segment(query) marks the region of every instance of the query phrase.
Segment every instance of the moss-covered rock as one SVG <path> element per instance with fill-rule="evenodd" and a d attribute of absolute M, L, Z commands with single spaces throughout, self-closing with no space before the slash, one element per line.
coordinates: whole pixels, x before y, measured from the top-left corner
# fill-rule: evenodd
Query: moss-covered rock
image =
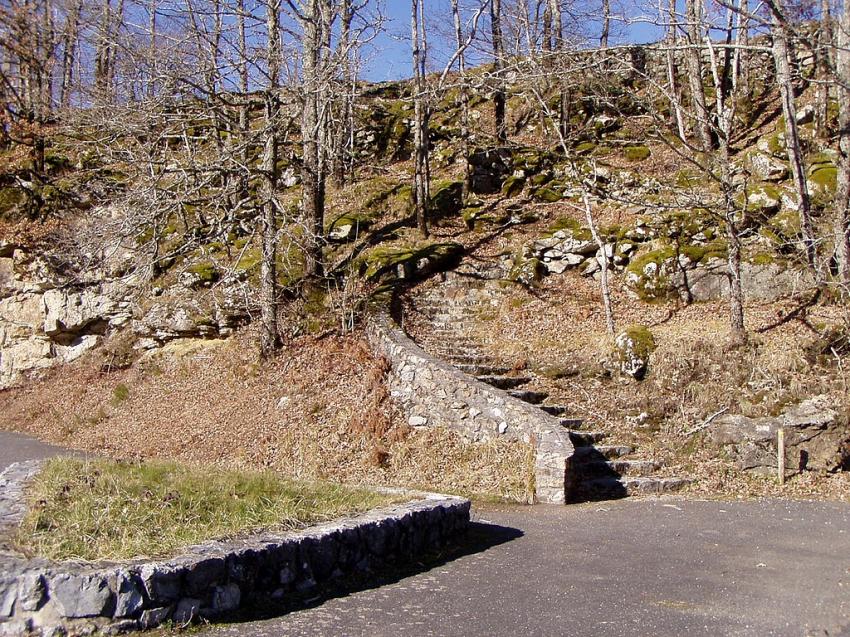
<path fill-rule="evenodd" d="M 596 149 L 597 145 L 595 142 L 585 141 L 575 146 L 574 150 L 575 154 L 579 156 L 583 156 L 590 155 Z"/>
<path fill-rule="evenodd" d="M 746 203 L 746 213 L 757 218 L 767 218 L 777 213 L 782 208 L 782 194 L 778 187 L 769 183 L 759 183 L 751 185 L 747 190 Z M 745 202 L 739 200 L 739 206 Z"/>
<path fill-rule="evenodd" d="M 615 339 L 615 347 L 620 369 L 624 373 L 638 380 L 642 380 L 647 373 L 651 353 L 656 349 L 656 343 L 651 332 L 645 325 L 631 325 L 617 335 Z"/>
<path fill-rule="evenodd" d="M 822 165 L 811 172 L 809 180 L 813 190 L 820 190 L 829 193 L 835 193 L 837 186 L 837 178 L 838 172 L 837 167 L 830 165 Z"/>
<path fill-rule="evenodd" d="M 651 152 L 648 147 L 640 145 L 636 145 L 634 146 L 626 146 L 624 149 L 624 157 L 631 162 L 641 162 L 647 159 L 651 156 Z"/>
<path fill-rule="evenodd" d="M 520 253 L 515 256 L 511 269 L 508 274 L 507 279 L 514 282 L 529 286 L 541 280 L 545 272 L 544 266 L 540 259 Z"/>
<path fill-rule="evenodd" d="M 592 235 L 589 228 L 582 226 L 582 224 L 572 217 L 561 217 L 554 222 L 540 238 L 545 239 L 557 238 L 558 239 L 571 238 L 582 241 L 588 241 L 592 240 Z"/>
<path fill-rule="evenodd" d="M 554 203 L 560 201 L 562 197 L 560 193 L 551 188 L 545 187 L 537 187 L 532 192 L 532 197 L 537 201 L 545 203 Z"/>
<path fill-rule="evenodd" d="M 22 189 L 14 187 L 4 187 L 0 189 L 0 218 L 13 217 L 15 213 L 26 200 L 25 192 Z"/>
<path fill-rule="evenodd" d="M 431 191 L 430 208 L 432 216 L 436 218 L 447 217 L 456 215 L 461 209 L 463 204 L 462 199 L 463 186 L 461 181 L 452 181 L 451 180 L 438 182 L 432 185 Z"/>
<path fill-rule="evenodd" d="M 505 179 L 502 185 L 501 191 L 504 196 L 509 198 L 514 197 L 520 194 L 525 186 L 526 180 L 524 176 L 512 175 Z"/>
<path fill-rule="evenodd" d="M 360 273 L 368 280 L 375 281 L 411 280 L 431 273 L 448 269 L 458 262 L 463 253 L 463 245 L 450 242 L 443 243 L 435 242 L 405 247 L 376 247 L 359 258 Z"/>
<path fill-rule="evenodd" d="M 374 221 L 371 215 L 367 213 L 345 213 L 332 221 L 328 226 L 327 231 L 327 235 L 330 240 L 342 242 L 355 240 L 361 233 L 365 231 L 372 225 Z"/>
<path fill-rule="evenodd" d="M 181 284 L 190 288 L 209 287 L 220 279 L 221 274 L 213 263 L 209 261 L 202 261 L 189 266 L 180 278 Z"/>
<path fill-rule="evenodd" d="M 647 301 L 663 300 L 669 298 L 673 292 L 670 279 L 671 272 L 675 264 L 676 254 L 675 249 L 671 246 L 666 246 L 637 255 L 629 264 L 626 269 L 626 283 L 636 294 L 641 299 Z"/>

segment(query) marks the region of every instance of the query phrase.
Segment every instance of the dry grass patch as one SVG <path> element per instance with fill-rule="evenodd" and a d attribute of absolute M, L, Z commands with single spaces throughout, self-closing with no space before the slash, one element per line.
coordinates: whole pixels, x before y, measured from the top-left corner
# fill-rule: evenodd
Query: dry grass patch
<path fill-rule="evenodd" d="M 173 462 L 155 461 L 140 463 L 63 458 L 48 461 L 27 491 L 29 510 L 13 541 L 15 546 L 27 554 L 53 559 L 126 559 L 141 556 L 157 557 L 172 554 L 185 546 L 259 530 L 287 531 L 394 502 L 400 499 L 370 490 L 325 483 L 308 483 L 285 480 L 271 472 L 226 470 L 208 467 L 191 467 Z"/>
<path fill-rule="evenodd" d="M 210 464 L 239 469 L 270 469 L 291 479 L 329 481 L 349 484 L 402 486 L 477 497 L 525 501 L 533 483 L 528 470 L 530 445 L 502 440 L 476 444 L 449 430 L 412 430 L 389 395 L 385 383 L 386 361 L 372 354 L 363 339 L 356 336 L 294 339 L 271 363 L 259 363 L 254 352 L 254 334 L 249 329 L 229 340 L 206 348 L 206 342 L 174 344 L 128 369 L 106 372 L 84 360 L 53 371 L 43 379 L 22 388 L 0 392 L 0 428 L 21 431 L 64 446 L 124 459 L 166 458 L 192 464 Z"/>

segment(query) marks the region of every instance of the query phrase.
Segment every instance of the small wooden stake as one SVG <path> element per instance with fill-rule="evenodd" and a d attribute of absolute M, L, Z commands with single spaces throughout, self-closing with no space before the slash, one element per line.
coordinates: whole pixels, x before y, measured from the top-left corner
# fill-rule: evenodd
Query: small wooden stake
<path fill-rule="evenodd" d="M 778 477 L 780 485 L 784 484 L 785 480 L 785 436 L 784 429 L 780 428 L 777 432 L 777 451 L 778 473 Z"/>

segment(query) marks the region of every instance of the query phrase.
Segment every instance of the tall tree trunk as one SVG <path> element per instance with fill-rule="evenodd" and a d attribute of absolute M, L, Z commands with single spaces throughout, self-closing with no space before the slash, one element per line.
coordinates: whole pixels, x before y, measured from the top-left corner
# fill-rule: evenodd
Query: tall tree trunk
<path fill-rule="evenodd" d="M 839 110 L 839 148 L 840 152 L 838 178 L 838 187 L 836 196 L 834 230 L 838 268 L 838 278 L 844 289 L 845 299 L 850 295 L 850 1 L 845 0 L 839 24 L 838 41 L 836 60 L 838 79 L 837 85 Z"/>
<path fill-rule="evenodd" d="M 602 29 L 600 37 L 600 47 L 604 49 L 608 48 L 609 43 L 610 21 L 610 0 L 602 0 L 602 11 L 603 15 L 602 20 Z"/>
<path fill-rule="evenodd" d="M 302 210 L 309 227 L 306 256 L 306 275 L 313 278 L 323 276 L 324 266 L 322 256 L 322 243 L 324 228 L 324 203 L 320 152 L 321 126 L 319 104 L 321 86 L 320 77 L 320 51 L 322 44 L 322 14 L 319 0 L 309 0 L 303 25 L 302 56 L 302 80 L 304 95 L 301 126 L 302 146 Z"/>
<path fill-rule="evenodd" d="M 148 99 L 154 99 L 157 92 L 156 84 L 157 68 L 157 47 L 158 23 L 157 19 L 158 5 L 158 0 L 149 0 L 149 38 L 147 68 L 148 75 L 147 80 L 147 88 L 146 92 Z"/>
<path fill-rule="evenodd" d="M 678 72 L 675 61 L 675 51 L 678 41 L 678 22 L 676 10 L 676 0 L 669 0 L 668 14 L 669 18 L 668 44 L 666 56 L 666 66 L 669 96 L 673 113 L 679 136 L 682 141 L 687 141 L 687 132 L 682 107 L 682 97 L 678 79 Z"/>
<path fill-rule="evenodd" d="M 818 40 L 817 63 L 817 71 L 818 79 L 815 108 L 815 127 L 817 136 L 823 143 L 829 140 L 828 120 L 829 81 L 831 73 L 832 63 L 830 54 L 833 44 L 833 36 L 831 22 L 830 0 L 821 0 L 821 22 Z"/>
<path fill-rule="evenodd" d="M 749 68 L 750 64 L 748 46 L 749 48 L 749 7 L 748 0 L 739 0 L 737 14 L 737 30 L 735 39 L 736 47 L 734 55 L 732 88 L 735 93 L 746 96 L 750 95 L 749 78 Z M 739 85 L 743 87 L 743 91 L 738 91 Z"/>
<path fill-rule="evenodd" d="M 790 66 L 788 54 L 787 37 L 781 14 L 774 8 L 771 30 L 773 41 L 773 53 L 785 124 L 786 147 L 797 194 L 802 232 L 807 262 L 811 268 L 815 268 L 816 247 L 811 215 L 811 205 L 803 163 L 802 153 L 796 118 L 796 112 Z"/>
<path fill-rule="evenodd" d="M 341 186 L 346 182 L 350 165 L 350 142 L 353 131 L 353 124 L 352 120 L 354 95 L 356 87 L 351 56 L 351 27 L 353 16 L 351 0 L 342 0 L 342 16 L 338 48 L 340 52 L 341 76 L 342 89 L 340 99 L 339 118 L 334 145 L 335 149 L 332 160 L 332 170 L 334 181 Z"/>
<path fill-rule="evenodd" d="M 455 30 L 456 41 L 458 49 L 458 63 L 460 88 L 459 93 L 459 102 L 461 110 L 460 124 L 461 152 L 463 167 L 463 179 L 462 202 L 467 202 L 471 192 L 472 173 L 469 159 L 471 150 L 469 141 L 470 115 L 470 109 L 469 90 L 466 72 L 465 39 L 461 22 L 458 0 L 452 0 L 451 5 Z"/>
<path fill-rule="evenodd" d="M 266 11 L 268 80 L 264 94 L 266 127 L 264 148 L 260 171 L 260 193 L 262 205 L 262 217 L 261 230 L 262 252 L 260 282 L 261 323 L 260 330 L 260 353 L 265 358 L 272 356 L 279 347 L 279 337 L 277 315 L 277 208 L 275 198 L 279 175 L 277 166 L 279 141 L 278 136 L 279 101 L 278 92 L 280 69 L 280 0 L 267 0 Z"/>
<path fill-rule="evenodd" d="M 429 118 L 425 80 L 425 63 L 426 59 L 424 25 L 424 0 L 412 0 L 411 11 L 412 58 L 414 74 L 414 173 L 413 195 L 417 227 L 424 238 L 429 237 L 428 224 L 428 209 L 430 197 L 430 191 L 428 163 L 429 145 Z"/>
<path fill-rule="evenodd" d="M 728 246 L 727 262 L 730 281 L 730 325 L 733 341 L 741 343 L 746 340 L 741 272 L 741 248 L 740 229 L 738 220 L 740 207 L 736 204 L 735 185 L 732 173 L 730 147 L 735 117 L 735 110 L 738 95 L 733 91 L 729 96 L 725 93 L 723 85 L 731 80 L 731 86 L 737 86 L 737 74 L 733 66 L 731 79 L 725 75 L 728 67 L 726 58 L 721 65 L 711 40 L 707 38 L 711 74 L 713 79 L 716 97 L 714 105 L 718 147 L 715 156 L 715 160 L 722 190 L 724 227 Z"/>
<path fill-rule="evenodd" d="M 687 40 L 686 60 L 688 71 L 693 114 L 696 124 L 696 130 L 702 150 L 707 153 L 713 146 L 709 116 L 703 82 L 702 64 L 700 50 L 702 45 L 703 29 L 703 16 L 701 0 L 686 0 Z"/>
<path fill-rule="evenodd" d="M 497 140 L 503 144 L 507 142 L 506 109 L 506 97 L 504 85 L 504 43 L 501 24 L 501 0 L 490 0 L 491 33 L 494 61 L 495 90 L 493 95 L 495 128 Z"/>
<path fill-rule="evenodd" d="M 67 19 L 63 42 L 62 75 L 60 89 L 60 105 L 64 108 L 70 107 L 70 100 L 73 81 L 73 73 L 75 60 L 79 37 L 79 29 L 82 10 L 82 0 L 75 0 Z"/>

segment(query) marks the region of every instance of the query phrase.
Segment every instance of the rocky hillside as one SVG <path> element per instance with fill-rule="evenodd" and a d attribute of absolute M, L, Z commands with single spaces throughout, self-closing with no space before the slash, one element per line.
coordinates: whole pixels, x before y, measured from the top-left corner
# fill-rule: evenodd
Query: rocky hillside
<path fill-rule="evenodd" d="M 252 378 L 286 377 L 289 360 L 337 361 L 322 343 L 359 329 L 370 302 L 392 289 L 410 301 L 439 282 L 433 275 L 469 262 L 498 271 L 505 293 L 497 304 L 465 317 L 470 333 L 495 361 L 531 374 L 533 390 L 546 391 L 583 418 L 658 457 L 671 469 L 696 477 L 702 493 L 738 491 L 770 493 L 774 486 L 749 471 L 769 472 L 772 440 L 758 432 L 799 422 L 800 440 L 819 439 L 817 453 L 807 448 L 794 487 L 802 495 L 848 495 L 850 393 L 847 388 L 850 318 L 839 294 L 821 283 L 829 263 L 814 271 L 806 266 L 797 205 L 783 141 L 781 111 L 775 90 L 755 88 L 751 102 L 741 107 L 732 160 L 745 198 L 740 202 L 741 273 L 749 340 L 743 344 L 728 341 L 729 245 L 713 203 L 720 190 L 695 163 L 682 160 L 687 150 L 663 133 L 670 120 L 652 92 L 652 78 L 664 72 L 654 51 L 630 52 L 635 71 L 577 83 L 571 95 L 567 153 L 528 80 L 515 76 L 509 90 L 510 143 L 496 143 L 487 85 L 475 82 L 471 100 L 475 147 L 469 157 L 472 193 L 463 198 L 457 87 L 436 95 L 432 117 L 430 239 L 421 238 L 411 219 L 411 91 L 406 82 L 368 86 L 357 104 L 355 177 L 329 188 L 323 248 L 328 275 L 320 282 L 303 282 L 305 225 L 298 212 L 299 158 L 294 144 L 281 160 L 278 273 L 284 354 L 275 363 L 244 362 L 207 380 L 244 399 L 258 388 Z M 181 411 L 180 444 L 153 443 L 171 409 L 204 389 L 185 380 L 205 358 L 225 364 L 204 346 L 234 341 L 250 351 L 250 326 L 259 314 L 258 290 L 262 252 L 255 219 L 230 211 L 219 184 L 181 170 L 165 171 L 153 185 L 144 165 L 120 150 L 142 144 L 141 133 L 127 127 L 104 147 L 83 115 L 56 125 L 49 136 L 49 171 L 35 184 L 25 158 L 10 150 L 4 166 L 0 236 L 0 383 L 4 427 L 26 429 L 68 444 L 124 454 L 190 455 L 211 445 L 208 420 Z M 243 460 L 293 471 L 297 435 L 284 423 L 299 417 L 317 426 L 303 395 L 321 415 L 344 402 L 350 413 L 337 424 L 344 439 L 357 446 L 364 430 L 347 424 L 373 419 L 363 401 L 374 389 L 360 385 L 362 369 L 344 367 L 336 388 L 324 382 L 273 397 L 240 428 L 240 410 L 252 411 L 244 401 L 231 407 L 227 435 L 197 457 L 224 459 L 233 451 Z M 386 421 L 356 466 L 405 466 L 404 483 L 441 486 L 435 472 L 417 476 L 408 462 L 419 455 L 403 445 L 412 436 L 427 439 L 435 456 L 454 448 L 458 467 L 472 466 L 479 479 L 459 485 L 461 490 L 526 497 L 527 448 L 512 446 L 470 450 L 433 432 L 409 431 L 400 413 L 380 407 Z M 837 173 L 835 139 L 818 139 L 812 126 L 814 89 L 804 60 L 798 78 L 798 115 L 818 236 L 828 236 Z M 218 133 L 210 121 L 198 117 L 180 143 L 162 145 L 162 161 L 195 169 Z M 322 447 L 308 474 L 359 480 L 375 474 L 329 468 L 353 465 Z M 101 389 L 87 389 L 84 414 L 65 396 L 55 414 L 35 407 L 68 391 L 80 391 L 81 381 Z M 607 334 L 599 284 L 604 264 L 609 268 L 615 335 Z M 427 326 L 412 308 L 406 316 L 410 334 L 425 343 Z M 138 447 L 119 441 L 136 421 Z M 158 353 L 170 352 L 167 365 L 156 363 Z M 554 86 L 544 85 L 544 98 L 554 98 Z M 130 402 L 119 397 L 119 387 L 129 388 Z M 181 347 L 191 353 L 181 367 Z"/>

